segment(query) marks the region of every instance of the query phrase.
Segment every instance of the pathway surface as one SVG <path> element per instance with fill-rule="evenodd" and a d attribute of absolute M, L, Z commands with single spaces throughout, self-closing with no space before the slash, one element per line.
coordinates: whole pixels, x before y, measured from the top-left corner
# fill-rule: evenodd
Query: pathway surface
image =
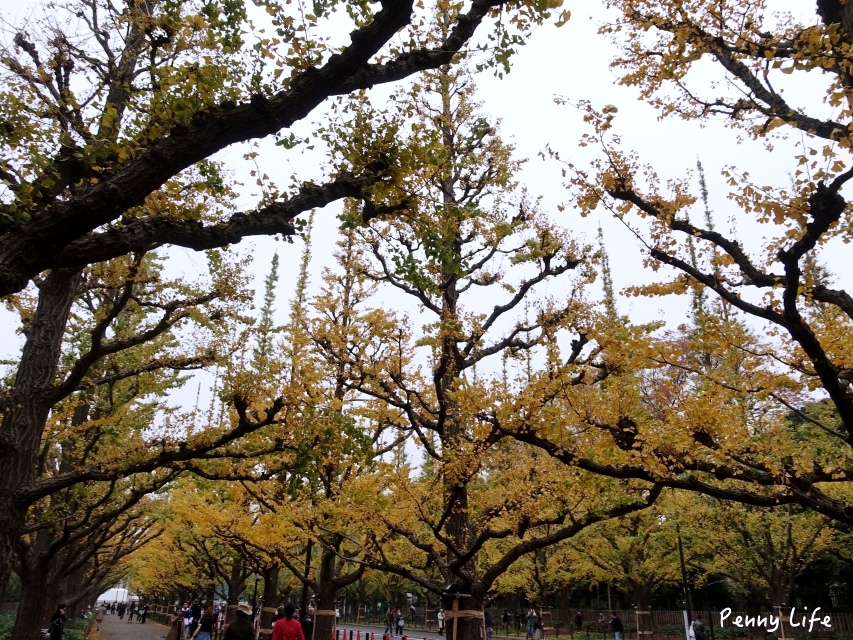
<path fill-rule="evenodd" d="M 135 621 L 128 623 L 126 618 L 121 621 L 117 615 L 108 615 L 102 623 L 99 640 L 163 640 L 168 632 L 168 628 L 149 619 L 143 625 Z M 352 640 L 367 640 L 371 639 L 382 640 L 383 627 L 378 625 L 342 623 L 338 625 L 340 640 L 350 640 L 350 630 L 353 634 Z M 429 631 L 419 628 L 404 630 L 407 640 L 449 640 L 434 631 Z M 499 640 L 521 640 L 521 638 L 502 638 Z M 403 640 L 398 636 L 394 636 L 391 640 Z M 99 638 L 96 631 L 93 638 Z M 498 640 L 497 634 L 494 639 Z"/>
<path fill-rule="evenodd" d="M 353 640 L 366 640 L 369 632 L 372 639 L 375 635 L 376 640 L 381 640 L 383 636 L 384 627 L 379 625 L 347 623 L 339 623 L 338 628 L 342 633 L 342 640 L 349 640 L 349 631 L 353 632 Z M 433 631 L 427 631 L 421 628 L 411 628 L 409 629 L 404 629 L 404 636 L 410 640 L 446 640 L 443 636 Z M 392 636 L 392 640 L 400 640 L 400 636 Z M 361 632 L 360 637 L 356 635 L 357 630 Z M 344 639 L 343 633 L 346 634 Z"/>
<path fill-rule="evenodd" d="M 143 624 L 139 623 L 135 621 L 128 623 L 127 618 L 121 619 L 116 615 L 107 615 L 101 625 L 100 640 L 163 640 L 168 632 L 168 627 L 157 623 L 149 619 Z"/>

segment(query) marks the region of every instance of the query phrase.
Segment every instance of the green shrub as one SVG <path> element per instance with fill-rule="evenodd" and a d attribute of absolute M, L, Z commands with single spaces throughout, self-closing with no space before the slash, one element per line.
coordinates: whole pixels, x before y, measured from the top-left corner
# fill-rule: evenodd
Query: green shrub
<path fill-rule="evenodd" d="M 85 632 L 91 622 L 88 617 L 84 619 L 77 618 L 68 622 L 64 628 L 63 636 L 63 640 L 85 640 Z"/>
<path fill-rule="evenodd" d="M 11 634 L 15 618 L 15 611 L 4 611 L 0 613 L 0 640 L 11 640 Z"/>
<path fill-rule="evenodd" d="M 64 628 L 63 635 L 63 640 L 85 640 L 85 632 L 89 625 L 89 619 L 76 618 L 67 622 Z M 16 616 L 16 612 L 12 611 L 4 611 L 0 613 L 0 640 L 11 640 L 11 635 Z"/>

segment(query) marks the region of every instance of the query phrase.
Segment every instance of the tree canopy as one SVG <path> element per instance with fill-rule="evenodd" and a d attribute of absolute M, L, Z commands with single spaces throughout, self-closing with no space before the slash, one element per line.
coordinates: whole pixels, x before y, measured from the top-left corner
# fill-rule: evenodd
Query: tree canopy
<path fill-rule="evenodd" d="M 560 4 L 554 0 L 477 0 L 466 7 L 454 6 L 445 35 L 424 45 L 429 8 L 404 0 L 377 3 L 317 2 L 313 14 L 288 3 L 263 2 L 275 35 L 253 34 L 244 2 L 200 3 L 147 2 L 119 6 L 99 0 L 80 0 L 59 8 L 63 17 L 46 15 L 34 32 L 17 31 L 3 53 L 2 180 L 6 190 L 0 209 L 0 296 L 19 291 L 36 275 L 50 268 L 80 268 L 91 263 L 171 244 L 199 250 L 223 246 L 250 235 L 293 235 L 296 215 L 345 197 L 359 198 L 365 186 L 382 178 L 387 169 L 379 160 L 363 173 L 331 175 L 324 184 L 305 184 L 248 212 L 221 211 L 212 216 L 164 205 L 169 194 L 215 190 L 221 179 L 206 158 L 234 143 L 279 134 L 310 114 L 327 98 L 398 80 L 450 61 L 484 21 L 501 25 L 493 36 L 497 51 L 495 59 L 506 61 L 514 45 Z M 344 11 L 349 37 L 337 36 L 329 24 Z M 204 175 L 194 180 L 187 171 L 198 164 Z"/>
<path fill-rule="evenodd" d="M 591 456 L 581 451 L 583 439 L 571 444 L 546 432 L 518 434 L 522 440 L 538 443 L 563 461 L 615 477 L 640 478 L 757 505 L 800 504 L 847 524 L 853 517 L 849 496 L 853 395 L 849 373 L 850 333 L 853 308 L 849 292 L 837 283 L 844 271 L 836 250 L 850 241 L 850 206 L 841 191 L 851 178 L 849 108 L 852 90 L 847 72 L 851 47 L 847 4 L 821 1 L 813 24 L 800 24 L 788 15 L 776 15 L 763 3 L 745 4 L 734 0 L 708 6 L 698 2 L 608 2 L 618 16 L 600 30 L 612 38 L 619 52 L 612 64 L 622 83 L 638 90 L 640 97 L 659 109 L 662 117 L 679 117 L 700 125 L 717 118 L 764 144 L 779 168 L 772 184 L 755 184 L 746 165 L 735 163 L 724 170 L 728 181 L 727 217 L 751 231 L 723 233 L 701 207 L 702 194 L 688 178 L 662 181 L 656 168 L 620 144 L 618 106 L 581 105 L 590 128 L 581 143 L 602 149 L 592 166 L 566 163 L 573 207 L 583 214 L 602 208 L 624 222 L 644 245 L 647 266 L 674 276 L 652 285 L 633 288 L 635 294 L 653 296 L 693 292 L 699 294 L 694 329 L 682 338 L 650 344 L 634 370 L 655 371 L 656 407 L 641 398 L 637 410 L 581 420 L 594 431 L 614 434 L 612 455 Z M 793 82 L 818 75 L 825 90 L 815 102 L 785 90 Z M 815 429 L 807 441 L 791 427 L 791 413 Z M 834 409 L 829 413 L 812 411 L 811 395 L 824 396 Z M 707 85 L 707 67 L 719 70 L 724 83 Z M 784 143 L 794 131 L 803 141 L 796 147 Z"/>
<path fill-rule="evenodd" d="M 314 590 L 326 635 L 337 593 L 380 571 L 450 602 L 460 592 L 472 609 L 448 622 L 463 640 L 476 639 L 491 591 L 529 586 L 528 597 L 544 597 L 554 585 L 597 584 L 618 570 L 612 585 L 645 606 L 657 590 L 685 579 L 673 550 L 682 533 L 694 543 L 691 581 L 715 572 L 771 606 L 794 597 L 794 584 L 853 524 L 853 306 L 843 261 L 853 228 L 845 189 L 851 178 L 853 3 L 820 0 L 811 23 L 773 12 L 763 1 L 609 0 L 600 35 L 614 44 L 617 80 L 661 114 L 699 127 L 723 124 L 763 147 L 777 175 L 758 183 L 734 148 L 723 194 L 709 193 L 704 171 L 650 165 L 619 136 L 624 106 L 575 101 L 587 129 L 578 144 L 595 158 L 554 147 L 543 158 L 564 171 L 567 202 L 551 213 L 519 183 L 520 161 L 500 134 L 499 105 L 477 105 L 475 63 L 504 70 L 510 55 L 560 4 L 555 0 L 472 0 L 466 3 L 316 2 L 312 9 L 262 0 L 263 16 L 241 3 L 71 1 L 54 15 L 11 32 L 1 57 L 0 120 L 0 296 L 18 319 L 25 344 L 0 386 L 0 592 L 16 567 L 23 585 L 21 637 L 32 635 L 46 603 L 31 579 L 40 572 L 58 589 L 65 574 L 77 574 L 80 594 L 103 577 L 102 558 L 152 537 L 157 541 L 133 557 L 135 576 L 153 592 L 164 574 L 144 565 L 163 552 L 188 559 L 171 587 L 201 591 L 224 587 L 233 606 L 251 574 L 263 579 L 266 598 Z M 235 211 L 236 184 L 213 155 L 233 144 L 273 136 L 284 154 L 309 147 L 291 129 L 328 104 L 314 135 L 328 152 L 320 181 L 279 187 L 262 175 L 264 194 L 250 211 Z M 292 255 L 273 258 L 260 313 L 252 313 L 243 259 L 227 246 L 249 235 L 311 235 L 313 223 L 298 216 L 341 199 L 339 251 L 315 296 L 308 283 L 309 249 L 297 270 Z M 610 246 L 601 233 L 598 247 L 572 232 L 577 218 L 595 213 L 611 214 L 629 230 L 658 281 L 615 291 Z M 684 297 L 689 314 L 643 325 L 621 312 L 623 293 L 645 298 Z M 217 370 L 210 410 L 178 410 L 166 398 L 198 367 Z M 167 246 L 206 250 L 206 273 L 195 282 L 170 272 Z M 297 283 L 286 326 L 274 321 L 281 278 Z M 719 537 L 681 523 L 688 508 L 721 530 Z M 364 89 L 410 78 L 381 105 Z M 794 91 L 803 77 L 823 88 L 815 97 Z"/>

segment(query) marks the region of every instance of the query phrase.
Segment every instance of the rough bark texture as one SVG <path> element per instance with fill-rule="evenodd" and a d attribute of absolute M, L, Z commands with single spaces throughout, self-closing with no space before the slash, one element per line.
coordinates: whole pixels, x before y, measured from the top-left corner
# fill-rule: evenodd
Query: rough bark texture
<path fill-rule="evenodd" d="M 483 640 L 486 636 L 484 618 L 484 598 L 480 590 L 474 589 L 470 597 L 458 598 L 446 595 L 442 599 L 442 605 L 445 611 L 445 620 L 446 630 L 445 635 L 448 640 Z"/>
<path fill-rule="evenodd" d="M 259 638 L 270 638 L 272 631 L 272 620 L 275 615 L 280 596 L 278 592 L 278 577 L 281 569 L 276 565 L 266 568 L 263 573 L 264 581 L 264 589 L 262 601 L 262 608 L 260 614 Z"/>
<path fill-rule="evenodd" d="M 16 544 L 24 524 L 28 506 L 24 493 L 34 482 L 41 436 L 53 401 L 53 386 L 61 349 L 63 334 L 80 274 L 78 269 L 59 269 L 51 272 L 41 285 L 38 305 L 30 326 L 13 387 L 6 399 L 0 434 L 0 597 L 4 593 L 11 573 Z"/>
<path fill-rule="evenodd" d="M 333 637 L 336 622 L 334 613 L 337 594 L 340 587 L 335 579 L 337 555 L 329 549 L 324 549 L 321 558 L 319 576 L 319 587 L 317 595 L 317 605 L 315 614 L 314 635 L 314 640 L 328 640 Z"/>
<path fill-rule="evenodd" d="M 28 576 L 26 580 L 22 579 L 22 592 L 11 637 L 23 640 L 41 640 L 42 636 L 39 630 L 47 628 L 50 617 L 60 600 L 65 601 L 65 595 L 61 589 L 60 580 L 50 576 Z"/>

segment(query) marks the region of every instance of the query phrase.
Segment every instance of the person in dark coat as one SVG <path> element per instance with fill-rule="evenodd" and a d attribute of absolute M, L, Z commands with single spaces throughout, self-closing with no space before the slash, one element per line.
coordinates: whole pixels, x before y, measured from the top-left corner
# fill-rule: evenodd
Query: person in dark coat
<path fill-rule="evenodd" d="M 254 640 L 255 633 L 253 624 L 251 620 L 251 608 L 247 603 L 238 605 L 235 619 L 230 623 L 227 626 L 224 634 L 222 640 Z"/>
<path fill-rule="evenodd" d="M 395 619 L 393 609 L 389 607 L 386 614 L 385 620 L 386 624 L 385 631 L 386 634 L 394 634 L 395 628 Z"/>
<path fill-rule="evenodd" d="M 301 620 L 301 624 L 305 640 L 313 640 L 315 619 L 315 610 L 313 606 L 309 606 L 305 615 Z"/>
<path fill-rule="evenodd" d="M 199 624 L 199 622 L 202 616 L 203 610 L 200 603 L 196 600 L 191 607 L 192 619 L 190 625 L 190 637 L 194 634 Z"/>
<path fill-rule="evenodd" d="M 66 606 L 64 603 L 60 603 L 51 618 L 49 629 L 49 640 L 62 640 L 63 632 L 66 619 Z"/>
<path fill-rule="evenodd" d="M 624 631 L 624 626 L 621 620 L 614 611 L 612 614 L 612 618 L 610 622 L 610 629 L 614 635 L 614 640 L 622 640 L 622 635 Z"/>

